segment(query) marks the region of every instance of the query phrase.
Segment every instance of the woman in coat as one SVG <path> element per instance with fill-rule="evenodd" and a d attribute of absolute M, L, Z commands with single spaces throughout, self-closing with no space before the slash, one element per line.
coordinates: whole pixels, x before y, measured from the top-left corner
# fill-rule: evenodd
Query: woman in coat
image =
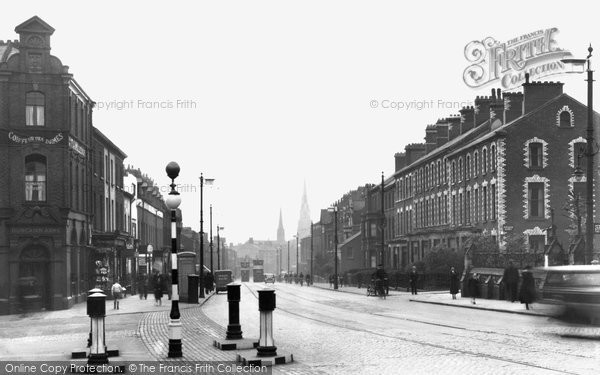
<path fill-rule="evenodd" d="M 479 295 L 479 276 L 477 273 L 473 273 L 469 279 L 468 282 L 468 287 L 469 293 L 472 299 L 472 304 L 476 304 L 476 299 Z"/>
<path fill-rule="evenodd" d="M 529 304 L 533 303 L 535 299 L 535 281 L 533 275 L 531 271 L 531 266 L 526 266 L 522 273 L 522 282 L 519 296 L 520 302 L 525 304 L 527 310 L 529 310 Z"/>
<path fill-rule="evenodd" d="M 450 274 L 450 292 L 452 296 L 452 299 L 456 300 L 456 295 L 459 291 L 459 277 L 454 267 L 451 267 Z"/>

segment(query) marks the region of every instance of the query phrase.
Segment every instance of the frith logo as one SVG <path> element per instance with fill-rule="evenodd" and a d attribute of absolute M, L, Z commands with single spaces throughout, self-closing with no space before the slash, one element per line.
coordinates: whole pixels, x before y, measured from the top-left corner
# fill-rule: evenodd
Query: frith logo
<path fill-rule="evenodd" d="M 472 64 L 466 68 L 463 74 L 464 82 L 470 87 L 476 88 L 496 83 L 498 80 L 504 89 L 513 89 L 520 86 L 525 80 L 525 74 L 528 73 L 532 79 L 540 78 L 557 74 L 565 73 L 565 66 L 560 60 L 572 56 L 570 52 L 558 47 L 555 36 L 558 32 L 557 27 L 544 30 L 539 30 L 521 36 L 502 43 L 491 37 L 486 38 L 480 41 L 473 41 L 466 46 L 464 52 L 465 58 Z"/>

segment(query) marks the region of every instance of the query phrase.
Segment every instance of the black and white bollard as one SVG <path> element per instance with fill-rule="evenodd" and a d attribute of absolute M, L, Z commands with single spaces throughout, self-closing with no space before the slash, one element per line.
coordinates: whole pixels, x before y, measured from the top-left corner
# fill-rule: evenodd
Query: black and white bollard
<path fill-rule="evenodd" d="M 181 203 L 181 195 L 175 190 L 176 186 L 174 179 L 179 176 L 180 168 L 176 162 L 170 162 L 166 168 L 167 176 L 172 179 L 171 190 L 168 195 L 165 203 L 171 211 L 171 265 L 172 287 L 171 303 L 170 320 L 168 328 L 169 335 L 168 354 L 168 358 L 182 357 L 182 324 L 180 319 L 179 304 L 178 277 L 178 265 L 177 222 L 177 216 L 176 211 Z"/>
<path fill-rule="evenodd" d="M 88 348 L 91 347 L 92 343 L 92 323 L 93 319 L 91 317 L 90 322 L 90 328 L 88 341 L 87 346 Z M 88 291 L 88 297 L 95 293 L 103 293 L 103 290 L 101 289 L 96 287 Z"/>
<path fill-rule="evenodd" d="M 105 336 L 106 294 L 100 293 L 99 291 L 88 296 L 87 301 L 87 313 L 91 319 L 92 334 L 91 339 L 90 353 L 88 359 L 88 364 L 94 365 L 103 364 L 108 364 L 108 354 L 106 349 Z"/>
<path fill-rule="evenodd" d="M 258 290 L 259 296 L 260 326 L 260 334 L 259 343 L 257 349 L 257 357 L 268 357 L 277 356 L 277 348 L 274 343 L 273 334 L 273 311 L 276 306 L 275 290 L 271 289 Z"/>
<path fill-rule="evenodd" d="M 241 297 L 240 284 L 232 284 L 227 284 L 227 294 L 229 313 L 229 323 L 227 327 L 226 339 L 231 339 L 233 340 L 242 339 L 242 333 L 240 322 L 239 305 Z"/>

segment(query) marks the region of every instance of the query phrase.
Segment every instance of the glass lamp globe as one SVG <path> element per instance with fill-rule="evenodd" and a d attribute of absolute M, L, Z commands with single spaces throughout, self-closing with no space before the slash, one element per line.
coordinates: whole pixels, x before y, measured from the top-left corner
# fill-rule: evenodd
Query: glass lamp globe
<path fill-rule="evenodd" d="M 170 210 L 174 210 L 178 208 L 181 203 L 181 196 L 178 194 L 169 194 L 166 199 L 166 202 L 165 202 L 167 206 Z"/>

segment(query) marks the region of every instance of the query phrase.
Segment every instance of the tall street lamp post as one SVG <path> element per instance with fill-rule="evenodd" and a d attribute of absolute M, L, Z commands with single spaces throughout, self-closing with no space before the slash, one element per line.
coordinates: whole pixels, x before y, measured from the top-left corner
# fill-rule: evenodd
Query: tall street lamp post
<path fill-rule="evenodd" d="M 338 210 L 337 205 L 328 209 L 328 211 L 333 212 L 334 214 L 334 290 L 338 290 L 338 263 L 337 256 L 338 248 L 337 225 L 337 214 Z"/>
<path fill-rule="evenodd" d="M 179 300 L 178 288 L 177 233 L 176 226 L 177 220 L 176 211 L 181 203 L 181 197 L 175 189 L 176 185 L 174 181 L 179 175 L 180 168 L 176 162 L 170 162 L 166 168 L 167 175 L 172 180 L 170 185 L 171 189 L 167 197 L 166 202 L 167 207 L 171 210 L 171 265 L 172 287 L 171 305 L 169 329 L 168 357 L 182 357 L 182 327 L 180 319 L 180 314 L 178 306 Z"/>
<path fill-rule="evenodd" d="M 311 278 L 309 282 L 312 282 L 312 278 L 314 277 L 313 268 L 313 249 L 314 251 L 313 242 L 313 223 L 311 220 L 311 238 L 310 247 L 311 255 L 310 272 Z"/>
<path fill-rule="evenodd" d="M 585 156 L 587 157 L 586 174 L 586 231 L 584 260 L 584 264 L 590 264 L 593 258 L 594 220 L 593 210 L 594 211 L 593 201 L 594 197 L 593 186 L 593 181 L 594 177 L 593 170 L 593 156 L 595 155 L 594 146 L 594 139 L 593 118 L 594 114 L 593 109 L 593 72 L 591 69 L 591 58 L 593 50 L 590 44 L 588 51 L 588 56 L 584 59 L 565 59 L 560 61 L 569 64 L 584 66 L 587 62 L 587 120 L 586 151 Z"/>
<path fill-rule="evenodd" d="M 200 181 L 200 265 L 199 286 L 200 290 L 199 297 L 201 298 L 205 298 L 204 287 L 204 244 L 203 221 L 203 188 L 205 180 L 210 185 L 215 179 L 205 179 L 201 172 Z"/>
<path fill-rule="evenodd" d="M 385 267 L 385 257 L 384 259 L 385 253 L 385 243 L 384 234 L 385 222 L 384 199 L 384 174 L 382 171 L 381 180 L 381 257 L 380 255 L 381 263 L 382 267 Z"/>
<path fill-rule="evenodd" d="M 200 267 L 199 282 L 199 286 L 200 290 L 199 295 L 200 298 L 205 298 L 204 285 L 204 247 L 203 224 L 203 188 L 204 180 L 203 175 L 201 172 L 200 181 Z"/>
<path fill-rule="evenodd" d="M 213 264 L 213 245 L 212 226 L 212 203 L 210 206 L 210 229 L 209 233 L 210 239 L 210 267 L 211 273 L 214 273 Z"/>
<path fill-rule="evenodd" d="M 220 256 L 220 230 L 224 230 L 224 227 L 219 227 L 221 226 L 217 225 L 217 265 L 218 269 L 221 269 Z"/>
<path fill-rule="evenodd" d="M 287 244 L 287 268 L 288 276 L 290 273 L 290 261 L 289 257 L 290 253 L 290 242 L 288 239 Z"/>

